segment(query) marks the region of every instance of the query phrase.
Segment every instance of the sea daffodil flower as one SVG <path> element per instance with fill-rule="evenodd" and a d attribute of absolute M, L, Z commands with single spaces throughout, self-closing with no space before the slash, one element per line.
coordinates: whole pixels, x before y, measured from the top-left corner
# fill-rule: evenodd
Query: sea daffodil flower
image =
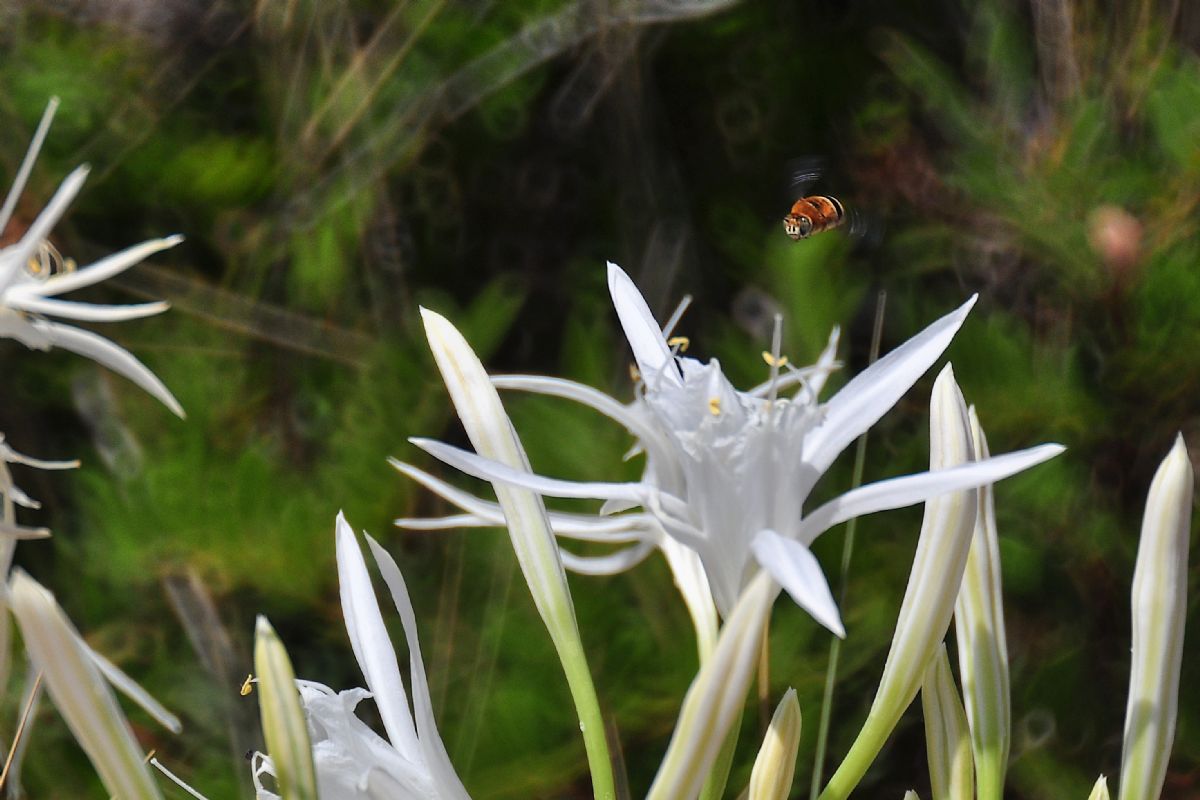
<path fill-rule="evenodd" d="M 129 305 L 101 305 L 56 299 L 58 295 L 98 283 L 131 267 L 155 253 L 176 246 L 183 238 L 174 236 L 146 241 L 101 259 L 89 265 L 53 273 L 50 268 L 31 269 L 31 265 L 40 265 L 50 252 L 47 237 L 82 187 L 89 170 L 83 165 L 69 174 L 42 212 L 15 243 L 0 250 L 0 336 L 15 339 L 33 350 L 48 350 L 55 346 L 80 354 L 128 378 L 164 404 L 179 417 L 185 416 L 181 406 L 159 378 L 133 355 L 111 341 L 87 330 L 48 319 L 54 317 L 90 322 L 110 322 L 140 318 L 160 313 L 169 307 L 164 301 Z M 57 102 L 50 102 L 0 212 L 0 235 L 5 230 L 50 124 Z"/>
<path fill-rule="evenodd" d="M 366 540 L 401 619 L 410 654 L 411 707 L 397 660 L 359 544 L 342 513 L 336 520 L 336 551 L 343 616 L 354 654 L 368 687 L 338 692 L 320 684 L 302 680 L 297 682 L 308 723 L 319 796 L 344 800 L 366 800 L 383 796 L 395 800 L 470 800 L 451 764 L 436 725 L 417 634 L 415 613 L 402 574 L 391 556 L 368 535 Z M 381 737 L 354 715 L 355 706 L 366 697 L 374 698 L 387 738 Z M 252 767 L 258 800 L 279 800 L 277 795 L 263 787 L 261 775 L 275 775 L 273 761 L 257 753 Z"/>
<path fill-rule="evenodd" d="M 999 480 L 1058 454 L 1060 445 L 1046 445 L 933 472 L 906 476 L 859 487 L 807 513 L 803 506 L 813 485 L 851 441 L 876 422 L 945 350 L 973 304 L 973 298 L 869 367 L 823 404 L 817 401 L 820 380 L 802 381 L 794 396 L 779 397 L 780 384 L 770 383 L 765 392 L 739 392 L 727 381 L 716 360 L 705 363 L 680 355 L 669 344 L 632 280 L 617 265 L 608 265 L 609 290 L 643 382 L 646 413 L 637 433 L 647 456 L 648 470 L 641 481 L 626 483 L 574 482 L 538 476 L 436 441 L 413 439 L 415 444 L 446 463 L 476 477 L 527 488 L 550 497 L 605 499 L 607 508 L 641 507 L 665 534 L 696 554 L 718 610 L 726 616 L 754 575 L 764 568 L 808 613 L 838 636 L 845 636 L 840 616 L 822 570 L 808 547 L 824 531 L 855 516 L 916 504 L 938 495 Z"/>

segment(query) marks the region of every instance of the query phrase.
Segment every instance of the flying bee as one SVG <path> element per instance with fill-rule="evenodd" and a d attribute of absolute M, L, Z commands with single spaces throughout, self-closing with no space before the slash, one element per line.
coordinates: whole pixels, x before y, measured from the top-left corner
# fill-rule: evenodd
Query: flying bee
<path fill-rule="evenodd" d="M 28 260 L 26 267 L 27 273 L 38 280 L 43 281 L 55 276 L 73 272 L 78 268 L 75 260 L 64 256 L 49 240 L 43 240 L 39 245 L 37 250 Z"/>
<path fill-rule="evenodd" d="M 811 195 L 807 193 L 820 178 L 824 169 L 823 159 L 809 156 L 789 162 L 790 173 L 789 199 L 793 200 L 789 213 L 783 218 L 784 233 L 795 242 L 820 233 L 844 226 L 851 239 L 864 240 L 873 245 L 878 245 L 882 232 L 881 220 L 862 213 L 860 209 L 846 209 L 838 198 L 827 195 Z"/>
<path fill-rule="evenodd" d="M 841 202 L 832 196 L 816 195 L 797 199 L 783 220 L 784 229 L 787 236 L 796 241 L 837 227 L 845 221 L 846 215 Z"/>

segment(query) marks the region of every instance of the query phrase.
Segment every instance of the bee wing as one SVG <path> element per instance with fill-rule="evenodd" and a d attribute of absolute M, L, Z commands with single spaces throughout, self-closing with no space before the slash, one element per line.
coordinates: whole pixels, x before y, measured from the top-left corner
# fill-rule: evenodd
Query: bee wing
<path fill-rule="evenodd" d="M 788 185 L 787 190 L 789 202 L 793 202 L 807 195 L 810 188 L 818 181 L 825 169 L 825 160 L 818 156 L 811 155 L 793 159 L 787 162 Z"/>
<path fill-rule="evenodd" d="M 849 236 L 870 248 L 878 247 L 881 243 L 885 232 L 884 220 L 877 214 L 866 211 L 854 206 L 845 209 L 846 222 L 844 228 Z"/>

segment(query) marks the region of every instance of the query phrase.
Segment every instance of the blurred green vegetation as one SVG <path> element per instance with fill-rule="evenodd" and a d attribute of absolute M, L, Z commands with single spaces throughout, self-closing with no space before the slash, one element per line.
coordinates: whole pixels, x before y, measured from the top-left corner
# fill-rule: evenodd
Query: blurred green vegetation
<path fill-rule="evenodd" d="M 11 177 L 46 98 L 57 94 L 63 105 L 17 216 L 27 224 L 71 166 L 89 160 L 94 174 L 54 241 L 80 261 L 151 236 L 182 231 L 187 243 L 120 279 L 122 291 L 171 300 L 171 314 L 107 331 L 156 369 L 190 413 L 181 423 L 122 381 L 62 353 L 33 356 L 9 341 L 0 348 L 5 387 L 0 426 L 17 449 L 42 457 L 84 457 L 77 474 L 18 474 L 57 537 L 19 547 L 18 560 L 52 587 L 83 632 L 185 719 L 185 734 L 172 738 L 132 711 L 142 742 L 211 797 L 249 797 L 244 750 L 257 745 L 251 702 L 235 696 L 248 665 L 253 615 L 269 614 L 301 675 L 341 688 L 360 684 L 342 629 L 331 548 L 335 512 L 384 539 L 409 578 L 443 736 L 475 798 L 585 797 L 589 786 L 565 686 L 501 532 L 399 533 L 390 519 L 445 511 L 386 466 L 389 454 L 430 466 L 405 440 L 414 435 L 462 439 L 414 318 L 419 303 L 449 315 L 493 370 L 561 374 L 628 397 L 627 355 L 608 305 L 603 260 L 626 266 L 663 317 L 685 293 L 696 298 L 680 326 L 698 357 L 717 357 L 740 387 L 760 382 L 773 312 L 785 315 L 785 351 L 795 364 L 811 361 L 839 323 L 847 375 L 865 366 L 876 292 L 886 291 L 885 350 L 977 291 L 981 300 L 948 355 L 997 452 L 1050 440 L 1069 445 L 1067 455 L 997 488 L 1016 729 L 1009 785 L 1014 799 L 1083 797 L 1097 773 L 1118 770 L 1128 662 L 1128 599 L 1141 507 L 1152 471 L 1178 429 L 1200 453 L 1200 13 L 1186 5 L 987 1 L 979 4 L 723 2 L 384 3 L 375 1 L 176 3 L 9 4 L 1 14 L 0 173 Z M 689 621 L 658 558 L 621 577 L 571 579 L 600 695 L 616 719 L 635 796 L 649 784 L 695 665 Z M 861 724 L 887 648 L 921 517 L 915 509 L 862 520 L 843 616 L 848 627 L 828 756 L 833 766 Z M 636 474 L 622 431 L 588 411 L 542 398 L 505 398 L 536 468 L 549 474 L 614 480 Z M 828 640 L 809 618 L 782 601 L 772 621 L 770 702 L 794 685 L 807 721 L 794 795 L 808 785 Z M 782 235 L 789 161 L 816 155 L 826 162 L 818 190 L 838 196 L 863 219 L 864 236 L 828 233 L 794 245 Z M 102 796 L 64 726 L 43 706 L 23 780 L 35 797 Z M 867 480 L 919 470 L 926 461 L 926 379 L 871 433 Z M 919 717 L 911 713 L 865 781 L 862 793 L 928 790 Z M 1164 799 L 1195 796 L 1200 770 L 1200 686 L 1184 680 L 1175 754 Z M 748 712 L 731 788 L 744 786 L 762 719 Z M 849 464 L 838 464 L 816 491 L 830 495 L 849 484 Z M 1184 669 L 1197 666 L 1200 616 L 1192 613 Z M 828 569 L 840 558 L 837 531 L 815 548 Z M 15 685 L 4 698 L 4 729 L 15 716 Z"/>

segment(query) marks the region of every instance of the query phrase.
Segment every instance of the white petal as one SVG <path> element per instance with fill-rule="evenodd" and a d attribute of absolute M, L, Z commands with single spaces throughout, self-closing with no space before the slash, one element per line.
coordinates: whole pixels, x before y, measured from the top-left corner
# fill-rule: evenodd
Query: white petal
<path fill-rule="evenodd" d="M 402 755 L 411 760 L 417 760 L 420 749 L 413 719 L 393 646 L 384 623 L 364 559 L 353 532 L 340 511 L 336 521 L 336 554 L 342 611 L 353 651 L 369 688 L 373 695 L 390 742 Z"/>
<path fill-rule="evenodd" d="M 641 504 L 650 488 L 640 483 L 581 482 L 555 479 L 524 472 L 464 450 L 435 440 L 413 437 L 410 442 L 444 463 L 473 477 L 490 482 L 496 481 L 532 490 L 540 494 L 553 497 L 588 499 L 615 499 L 632 501 Z"/>
<path fill-rule="evenodd" d="M 640 416 L 631 412 L 629 407 L 595 388 L 569 380 L 540 376 L 501 375 L 490 378 L 497 389 L 516 390 L 568 399 L 589 407 L 619 423 L 639 439 L 661 441 L 667 446 L 660 433 Z"/>
<path fill-rule="evenodd" d="M 0 539 L 8 538 L 22 540 L 44 539 L 51 537 L 51 532 L 48 528 L 40 527 L 28 527 L 2 521 L 0 521 Z"/>
<path fill-rule="evenodd" d="M 40 502 L 32 498 L 15 485 L 9 484 L 4 491 L 12 502 L 21 507 L 34 510 L 42 508 Z"/>
<path fill-rule="evenodd" d="M 488 527 L 506 525 L 503 511 L 498 503 L 482 500 L 412 465 L 393 459 L 388 461 L 399 471 L 468 513 L 433 519 L 425 518 L 401 518 L 394 521 L 398 527 L 416 530 L 439 530 L 457 527 Z M 561 512 L 547 512 L 554 533 L 581 540 L 611 543 L 629 543 L 649 538 L 658 538 L 658 532 L 652 516 L 645 514 L 633 514 L 603 519 L 590 515 Z"/>
<path fill-rule="evenodd" d="M 681 380 L 674 364 L 674 358 L 649 307 L 631 279 L 619 266 L 608 262 L 608 279 L 610 294 L 623 329 L 643 378 L 651 388 L 659 378 L 667 380 L 679 385 Z"/>
<path fill-rule="evenodd" d="M 686 604 L 697 635 L 697 643 L 700 662 L 704 663 L 715 649 L 718 632 L 718 618 L 710 584 L 699 555 L 692 549 L 667 535 L 661 539 L 660 545 L 676 584 Z"/>
<path fill-rule="evenodd" d="M 161 313 L 169 308 L 169 304 L 165 302 L 155 302 L 139 304 L 119 305 L 94 304 L 45 298 L 38 294 L 13 289 L 9 292 L 8 303 L 9 307 L 32 313 L 93 322 L 114 322 L 142 318 Z"/>
<path fill-rule="evenodd" d="M 977 299 L 975 295 L 955 311 L 938 320 L 863 371 L 842 388 L 823 408 L 822 423 L 805 437 L 803 448 L 803 460 L 814 467 L 817 474 L 823 473 L 842 450 L 877 421 L 929 368 L 946 349 Z"/>
<path fill-rule="evenodd" d="M 2 206 L 0 210 L 0 235 L 4 232 L 42 146 L 60 101 L 57 97 L 52 97 L 47 104 L 34 135 Z M 0 275 L 0 285 L 4 280 Z"/>
<path fill-rule="evenodd" d="M 182 724 L 178 717 L 168 710 L 135 681 L 102 655 L 85 645 L 88 653 L 106 679 L 127 697 L 141 707 L 148 714 L 171 732 L 177 734 L 182 731 Z"/>
<path fill-rule="evenodd" d="M 836 368 L 838 364 L 836 359 L 838 345 L 840 337 L 840 326 L 835 326 L 832 330 L 825 348 L 820 355 L 814 367 L 814 374 L 809 380 L 809 385 L 814 395 L 813 400 L 817 400 L 829 376 Z"/>
<path fill-rule="evenodd" d="M 626 571 L 641 563 L 655 548 L 655 542 L 645 541 L 602 556 L 581 556 L 560 548 L 561 557 L 565 567 L 575 573 L 589 575 L 612 575 Z"/>
<path fill-rule="evenodd" d="M 77 459 L 67 460 L 46 460 L 36 459 L 18 452 L 5 443 L 3 434 L 0 434 L 0 459 L 12 463 L 17 463 L 43 470 L 58 470 L 79 468 L 81 462 Z"/>
<path fill-rule="evenodd" d="M 1038 446 L 955 467 L 910 475 L 872 483 L 846 493 L 824 504 L 802 520 L 796 537 L 802 544 L 809 544 L 824 531 L 851 518 L 886 510 L 914 505 L 948 492 L 972 488 L 998 481 L 1054 457 L 1066 449 L 1060 444 L 1044 444 Z"/>
<path fill-rule="evenodd" d="M 183 236 L 173 235 L 164 238 L 149 240 L 107 256 L 89 265 L 74 271 L 60 274 L 39 283 L 24 285 L 22 289 L 31 290 L 43 296 L 55 296 L 103 281 L 130 268 L 153 254 L 173 247 L 183 241 Z"/>
<path fill-rule="evenodd" d="M 41 242 L 45 240 L 80 190 L 88 175 L 89 167 L 80 166 L 70 173 L 60 186 L 47 205 L 30 226 L 17 244 L 12 247 L 6 255 L 23 267 L 34 254 Z"/>
<path fill-rule="evenodd" d="M 480 528 L 503 527 L 505 523 L 502 516 L 498 519 L 490 517 L 485 518 L 474 514 L 458 514 L 440 517 L 428 518 L 398 518 L 393 520 L 393 524 L 402 529 L 418 531 L 433 531 L 456 530 L 468 528 Z"/>
<path fill-rule="evenodd" d="M 751 547 L 760 565 L 769 572 L 801 608 L 805 609 L 819 623 L 840 638 L 845 638 L 845 630 L 835 601 L 819 563 L 808 548 L 771 530 L 763 530 L 758 533 L 752 542 Z"/>
<path fill-rule="evenodd" d="M 454 770 L 437 729 L 418 639 L 415 615 L 403 577 L 394 560 L 369 534 L 366 539 L 401 618 L 409 648 L 413 702 L 423 760 L 434 779 L 439 799 L 471 800 Z"/>
<path fill-rule="evenodd" d="M 34 328 L 49 338 L 53 345 L 82 355 L 128 378 L 168 407 L 171 411 L 181 418 L 186 416 L 180 404 L 157 376 L 129 352 L 107 339 L 89 331 L 57 323 L 38 319 L 31 322 Z"/>

